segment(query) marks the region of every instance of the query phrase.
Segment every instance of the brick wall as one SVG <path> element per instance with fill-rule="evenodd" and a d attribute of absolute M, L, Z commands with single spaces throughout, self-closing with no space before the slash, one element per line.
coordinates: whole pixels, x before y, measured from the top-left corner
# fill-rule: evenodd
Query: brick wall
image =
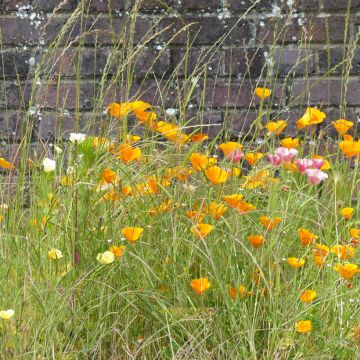
<path fill-rule="evenodd" d="M 360 18 L 360 0 L 311 0 L 272 1 L 268 0 L 145 0 L 139 6 L 139 12 L 133 10 L 135 0 L 0 0 L 1 53 L 0 108 L 0 136 L 3 145 L 18 142 L 26 126 L 31 125 L 31 136 L 34 143 L 44 139 L 50 141 L 64 131 L 81 130 L 91 124 L 86 131 L 97 132 L 102 130 L 106 123 L 102 111 L 107 102 L 139 97 L 165 109 L 164 117 L 172 117 L 175 111 L 177 118 L 188 119 L 190 124 L 206 124 L 205 130 L 214 135 L 222 129 L 234 136 L 247 131 L 248 125 L 259 115 L 259 103 L 252 95 L 257 84 L 266 84 L 273 89 L 272 96 L 266 103 L 266 118 L 284 118 L 293 123 L 307 105 L 316 105 L 328 112 L 328 122 L 342 116 L 356 121 L 360 112 L 360 51 L 355 45 L 358 41 Z M 289 126 L 286 135 L 292 135 L 295 126 Z M 344 82 L 344 72 L 349 74 Z M 183 32 L 179 30 L 189 25 Z M 128 82 L 130 72 L 132 81 Z"/>

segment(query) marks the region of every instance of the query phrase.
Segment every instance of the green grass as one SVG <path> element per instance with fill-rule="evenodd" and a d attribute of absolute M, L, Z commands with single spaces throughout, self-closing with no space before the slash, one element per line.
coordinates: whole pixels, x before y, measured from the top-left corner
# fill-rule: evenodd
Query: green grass
<path fill-rule="evenodd" d="M 220 185 L 212 185 L 203 172 L 194 172 L 183 182 L 173 177 L 168 186 L 159 186 L 159 193 L 143 194 L 135 188 L 151 177 L 164 178 L 167 169 L 182 166 L 192 170 L 189 158 L 195 152 L 218 156 L 219 166 L 226 168 L 234 167 L 216 146 L 229 139 L 230 112 L 237 109 L 225 109 L 224 125 L 215 139 L 179 146 L 141 125 L 134 126 L 137 122 L 133 113 L 119 120 L 103 115 L 105 122 L 98 122 L 112 88 L 121 89 L 124 96 L 113 101 L 141 100 L 146 80 L 151 78 L 151 65 L 139 93 L 130 97 L 136 75 L 135 64 L 147 45 L 167 30 L 154 31 L 134 46 L 133 39 L 140 1 L 136 3 L 122 32 L 115 34 L 103 75 L 93 79 L 96 83 L 95 104 L 84 127 L 81 122 L 80 87 L 84 82 L 80 73 L 85 32 L 74 41 L 66 41 L 68 32 L 76 21 L 87 22 L 89 13 L 82 3 L 74 12 L 33 74 L 30 107 L 41 104 L 41 95 L 51 83 L 61 85 L 70 78 L 57 69 L 62 54 L 74 47 L 75 80 L 77 85 L 75 116 L 75 130 L 87 133 L 87 139 L 80 144 L 70 144 L 67 133 L 54 142 L 65 151 L 57 156 L 47 144 L 39 139 L 43 151 L 34 154 L 31 142 L 37 130 L 33 116 L 24 108 L 26 120 L 15 169 L 4 170 L 1 194 L 8 207 L 0 210 L 3 217 L 0 229 L 0 310 L 14 309 L 15 315 L 9 320 L 0 319 L 1 356 L 5 359 L 228 359 L 356 359 L 359 355 L 359 274 L 347 282 L 333 269 L 339 261 L 331 252 L 320 269 L 313 262 L 314 245 L 302 246 L 297 234 L 298 228 L 307 228 L 319 237 L 317 242 L 329 246 L 350 244 L 350 228 L 360 228 L 358 158 L 346 159 L 338 146 L 341 137 L 329 140 L 331 125 L 322 128 L 321 137 L 315 128 L 297 133 L 301 141 L 298 157 L 308 157 L 321 152 L 331 164 L 327 180 L 315 186 L 308 183 L 306 176 L 271 166 L 265 156 L 252 168 L 244 159 L 236 167 L 242 172 Z M 177 116 L 180 131 L 188 134 L 208 131 L 203 119 L 206 109 L 204 87 L 196 114 L 189 116 L 188 111 L 198 85 L 207 85 L 210 78 L 207 69 L 212 53 L 224 43 L 222 38 L 198 59 L 198 65 L 193 72 L 180 75 L 180 65 L 167 78 L 159 79 L 159 102 L 152 107 L 160 119 L 175 122 L 165 114 L 165 101 L 175 85 Z M 205 214 L 203 222 L 215 227 L 205 239 L 198 239 L 190 230 L 194 223 L 185 213 L 215 201 L 224 204 L 223 195 L 241 193 L 257 209 L 244 215 L 231 207 L 219 220 Z M 272 115 L 273 101 L 270 97 L 259 105 L 257 118 L 247 134 L 241 134 L 239 141 L 244 145 L 243 152 L 260 151 L 273 154 L 283 136 L 266 136 L 263 127 L 271 119 L 279 117 Z M 126 164 L 104 147 L 93 148 L 92 132 L 100 127 L 101 134 L 117 146 L 125 141 L 125 135 L 141 133 L 141 139 L 134 146 L 141 148 L 142 159 Z M 351 63 L 357 39 L 344 38 L 347 52 L 342 62 L 322 76 L 325 80 L 341 65 L 345 98 Z M 96 256 L 113 246 L 126 245 L 123 255 L 107 266 L 100 264 Z M 244 188 L 245 176 L 253 176 L 261 170 L 268 171 L 271 181 L 264 187 Z M 102 171 L 109 167 L 122 179 L 121 183 L 106 190 L 99 189 Z M 273 89 L 279 80 L 275 63 L 269 64 L 257 81 Z M 122 236 L 121 229 L 128 226 L 142 227 L 145 233 L 137 243 L 131 245 Z M 212 286 L 199 297 L 190 286 L 191 279 L 207 277 Z M 104 194 L 113 189 L 120 193 L 122 186 L 132 186 L 133 196 L 121 196 L 115 201 L 104 201 Z M 282 223 L 272 231 L 267 231 L 259 222 L 259 216 L 282 217 Z M 233 300 L 229 295 L 228 288 L 241 286 L 253 294 Z M 261 248 L 253 249 L 246 237 L 256 234 L 264 235 L 266 242 Z M 298 300 L 305 289 L 317 290 L 317 298 L 309 305 Z M 312 332 L 299 334 L 294 325 L 301 320 L 312 320 Z M 151 217 L 148 210 L 170 200 L 173 204 L 169 210 Z M 45 156 L 56 159 L 56 171 L 44 173 L 42 161 Z M 296 271 L 285 260 L 290 257 L 305 258 L 305 265 Z M 352 219 L 345 221 L 340 213 L 342 207 L 353 207 L 355 211 Z M 48 259 L 48 251 L 53 248 L 61 250 L 63 257 L 57 260 Z M 61 114 L 66 109 L 60 96 L 57 104 L 60 133 L 62 128 Z M 269 54 L 273 54 L 275 42 L 282 38 L 285 30 L 279 27 Z M 355 257 L 342 261 L 360 265 L 359 250 L 355 247 Z M 300 117 L 303 113 L 292 98 L 289 108 Z M 310 51 L 312 46 L 304 41 L 301 46 Z M 188 51 L 192 49 L 192 39 L 188 37 Z M 162 47 L 164 52 L 171 44 L 172 39 Z M 181 63 L 187 64 L 189 60 L 187 53 Z M 346 114 L 345 100 L 340 109 Z M 116 73 L 109 75 L 115 63 Z M 265 140 L 260 144 L 256 141 L 260 136 Z M 187 26 L 173 37 L 187 31 Z M 16 184 L 11 192 L 8 184 Z"/>

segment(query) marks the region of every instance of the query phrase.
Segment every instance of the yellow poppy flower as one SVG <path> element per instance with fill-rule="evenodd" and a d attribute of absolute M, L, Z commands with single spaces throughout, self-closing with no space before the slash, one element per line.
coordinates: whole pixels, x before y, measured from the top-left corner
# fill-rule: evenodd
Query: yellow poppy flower
<path fill-rule="evenodd" d="M 257 87 L 255 90 L 255 94 L 259 99 L 264 100 L 269 97 L 270 97 L 271 93 L 271 90 L 266 88 L 261 87 Z"/>
<path fill-rule="evenodd" d="M 199 223 L 194 226 L 191 227 L 191 231 L 197 238 L 202 239 L 206 237 L 213 229 L 213 226 L 209 224 Z"/>
<path fill-rule="evenodd" d="M 296 331 L 300 333 L 307 333 L 311 331 L 312 329 L 312 324 L 310 320 L 302 320 L 298 322 L 297 321 L 295 328 L 296 326 Z"/>
<path fill-rule="evenodd" d="M 113 252 L 109 251 L 105 251 L 104 253 L 100 253 L 98 254 L 96 259 L 102 264 L 105 265 L 111 264 L 115 259 L 115 256 Z"/>
<path fill-rule="evenodd" d="M 282 139 L 279 143 L 282 147 L 284 147 L 288 149 L 297 149 L 299 146 L 299 139 L 297 138 L 291 138 L 290 137 Z"/>
<path fill-rule="evenodd" d="M 344 119 L 340 119 L 332 123 L 333 127 L 335 128 L 339 135 L 343 135 L 346 134 L 353 125 L 353 122 Z"/>
<path fill-rule="evenodd" d="M 48 258 L 52 260 L 57 260 L 63 258 L 63 254 L 62 254 L 61 250 L 54 248 L 52 248 L 52 249 L 48 251 Z"/>
<path fill-rule="evenodd" d="M 217 166 L 212 166 L 205 170 L 205 174 L 208 179 L 212 184 L 217 185 L 224 183 L 228 178 L 228 173 L 224 170 Z"/>
<path fill-rule="evenodd" d="M 278 135 L 282 133 L 287 126 L 287 124 L 285 120 L 280 120 L 276 122 L 268 122 L 270 123 L 266 124 L 266 127 L 268 131 L 268 135 L 272 135 L 273 134 Z"/>
<path fill-rule="evenodd" d="M 9 309 L 7 310 L 1 310 L 0 313 L 0 318 L 5 320 L 9 320 L 13 317 L 15 313 L 13 309 Z"/>
<path fill-rule="evenodd" d="M 254 166 L 264 155 L 264 154 L 260 152 L 255 152 L 257 153 L 247 153 L 244 158 L 251 166 Z"/>
<path fill-rule="evenodd" d="M 239 143 L 235 142 L 227 142 L 219 145 L 220 150 L 223 152 L 224 156 L 227 156 L 232 153 L 236 151 L 241 151 L 243 147 L 243 145 Z"/>
<path fill-rule="evenodd" d="M 296 125 L 298 129 L 302 129 L 311 125 L 318 124 L 322 122 L 326 117 L 326 114 L 315 108 L 309 107 L 308 107 L 305 113 L 302 118 L 301 118 L 297 121 Z"/>
<path fill-rule="evenodd" d="M 297 269 L 301 267 L 305 264 L 305 260 L 300 258 L 290 257 L 292 258 L 288 258 L 287 261 L 290 266 L 295 269 Z"/>
<path fill-rule="evenodd" d="M 350 207 L 345 207 L 347 208 L 342 208 L 340 211 L 341 215 L 343 216 L 345 220 L 349 220 L 352 216 L 354 212 L 354 209 Z"/>

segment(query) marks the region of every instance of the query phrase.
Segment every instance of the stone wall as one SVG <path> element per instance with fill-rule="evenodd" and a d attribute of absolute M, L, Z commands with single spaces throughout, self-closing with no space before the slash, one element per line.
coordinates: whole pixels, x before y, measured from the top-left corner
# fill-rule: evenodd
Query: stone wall
<path fill-rule="evenodd" d="M 360 18 L 360 0 L 282 0 L 185 0 L 143 1 L 135 13 L 133 6 L 135 1 L 125 0 L 0 0 L 1 55 L 0 94 L 0 136 L 3 144 L 18 143 L 27 125 L 31 125 L 31 136 L 34 143 L 42 139 L 51 140 L 63 131 L 80 130 L 91 123 L 93 132 L 101 131 L 104 120 L 102 110 L 108 101 L 140 98 L 162 106 L 166 111 L 163 116 L 177 116 L 190 119 L 191 124 L 200 123 L 211 124 L 206 128 L 213 136 L 222 129 L 235 136 L 247 130 L 247 125 L 259 115 L 259 104 L 252 94 L 257 84 L 265 84 L 273 90 L 272 96 L 266 103 L 266 118 L 285 118 L 293 123 L 307 105 L 319 106 L 329 115 L 324 127 L 339 116 L 357 120 L 360 110 L 360 49 L 355 46 L 358 41 Z M 140 43 L 146 43 L 132 60 L 132 84 L 128 84 L 125 69 L 120 76 L 114 52 L 122 62 L 132 45 Z M 54 48 L 57 37 L 72 16 L 75 19 Z M 179 98 L 180 92 L 192 93 L 184 109 Z M 106 66 L 108 83 L 105 92 L 103 73 Z M 289 125 L 286 135 L 291 135 L 295 128 Z M 133 39 L 129 28 L 130 22 L 133 26 Z M 182 27 L 189 25 L 184 31 L 177 33 Z M 111 82 L 115 74 L 119 80 Z M 191 88 L 195 78 L 198 84 Z"/>

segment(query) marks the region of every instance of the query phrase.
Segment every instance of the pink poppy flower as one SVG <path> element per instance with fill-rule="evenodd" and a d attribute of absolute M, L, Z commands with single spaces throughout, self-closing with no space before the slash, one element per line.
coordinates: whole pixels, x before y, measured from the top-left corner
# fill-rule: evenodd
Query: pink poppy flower
<path fill-rule="evenodd" d="M 236 164 L 244 157 L 244 153 L 241 150 L 237 149 L 228 154 L 227 156 L 232 162 Z"/>
<path fill-rule="evenodd" d="M 322 159 L 317 159 L 315 158 L 311 160 L 312 162 L 312 167 L 316 169 L 320 170 L 325 163 L 326 162 Z"/>
<path fill-rule="evenodd" d="M 300 173 L 304 173 L 307 169 L 311 168 L 313 164 L 313 161 L 308 159 L 297 159 L 295 162 L 296 166 L 298 169 Z"/>
<path fill-rule="evenodd" d="M 271 154 L 268 154 L 267 156 L 270 163 L 274 166 L 278 166 L 280 165 L 282 161 L 280 156 Z"/>
<path fill-rule="evenodd" d="M 288 149 L 284 147 L 280 147 L 275 150 L 275 155 L 279 156 L 281 160 L 281 162 L 290 162 L 298 153 L 297 149 L 290 148 L 292 149 Z"/>
<path fill-rule="evenodd" d="M 316 185 L 325 180 L 328 178 L 328 175 L 324 172 L 318 169 L 307 169 L 306 168 L 305 173 L 308 177 L 309 182 L 314 185 Z"/>

